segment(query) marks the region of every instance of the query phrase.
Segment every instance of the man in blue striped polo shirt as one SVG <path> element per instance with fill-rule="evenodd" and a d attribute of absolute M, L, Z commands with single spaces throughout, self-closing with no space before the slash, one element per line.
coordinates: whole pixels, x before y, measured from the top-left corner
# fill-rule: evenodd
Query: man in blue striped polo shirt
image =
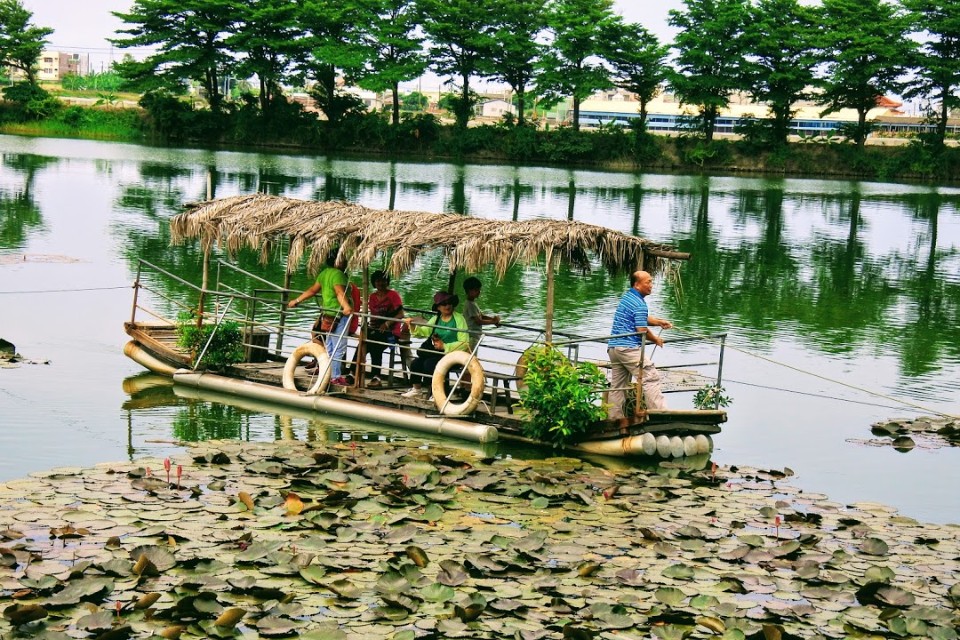
<path fill-rule="evenodd" d="M 652 275 L 645 271 L 638 271 L 631 274 L 630 287 L 622 297 L 614 315 L 611 335 L 618 336 L 608 340 L 608 355 L 612 371 L 611 390 L 608 397 L 610 404 L 609 419 L 623 419 L 624 390 L 631 385 L 634 377 L 640 375 L 642 361 L 642 373 L 644 405 L 647 410 L 667 409 L 666 402 L 660 387 L 660 376 L 652 361 L 643 357 L 640 334 L 645 334 L 646 341 L 662 347 L 664 340 L 647 329 L 652 326 L 670 329 L 673 325 L 669 321 L 649 315 L 645 297 L 653 291 Z"/>

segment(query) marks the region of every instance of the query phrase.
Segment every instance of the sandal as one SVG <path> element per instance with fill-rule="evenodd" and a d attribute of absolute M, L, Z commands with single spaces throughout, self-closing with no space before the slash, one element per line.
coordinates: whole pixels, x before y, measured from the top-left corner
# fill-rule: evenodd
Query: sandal
<path fill-rule="evenodd" d="M 379 377 L 375 376 L 368 382 L 367 386 L 370 388 L 382 388 L 382 383 Z"/>

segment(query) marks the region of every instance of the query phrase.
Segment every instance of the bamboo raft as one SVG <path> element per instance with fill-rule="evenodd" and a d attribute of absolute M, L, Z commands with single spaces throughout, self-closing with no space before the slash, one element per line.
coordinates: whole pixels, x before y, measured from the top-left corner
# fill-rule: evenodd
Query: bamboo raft
<path fill-rule="evenodd" d="M 585 269 L 593 251 L 612 272 L 628 272 L 640 265 L 652 272 L 667 262 L 689 257 L 661 245 L 583 223 L 549 221 L 505 222 L 436 214 L 372 210 L 345 203 L 309 203 L 257 194 L 206 202 L 172 219 L 173 242 L 196 238 L 204 249 L 204 283 L 194 284 L 141 259 L 130 320 L 124 326 L 130 340 L 123 351 L 150 371 L 171 376 L 176 384 L 318 412 L 361 418 L 379 423 L 484 442 L 507 438 L 523 440 L 525 413 L 519 404 L 520 362 L 509 361 L 534 344 L 564 345 L 569 359 L 576 362 L 584 350 L 605 354 L 604 336 L 590 338 L 560 334 L 553 330 L 553 265 L 562 257 Z M 471 387 L 479 401 L 467 411 L 451 415 L 445 402 L 400 396 L 408 386 L 408 372 L 396 362 L 401 347 L 393 346 L 383 386 L 374 389 L 366 386 L 366 366 L 351 386 L 329 386 L 316 393 L 304 393 L 315 381 L 291 354 L 290 341 L 310 342 L 303 320 L 288 317 L 289 275 L 306 254 L 312 267 L 333 246 L 352 247 L 350 270 L 363 272 L 364 300 L 368 289 L 368 269 L 375 258 L 384 259 L 395 274 L 410 268 L 420 250 L 440 249 L 451 266 L 450 291 L 458 269 L 493 264 L 498 272 L 546 253 L 547 291 L 545 329 L 503 324 L 511 331 L 497 332 L 474 358 L 482 365 L 483 381 L 479 394 Z M 634 410 L 628 418 L 595 422 L 588 439 L 570 445 L 575 450 L 612 455 L 655 455 L 673 457 L 709 452 L 727 413 L 720 409 Z M 166 293 L 152 284 L 163 277 L 193 290 L 198 306 L 170 300 L 173 306 L 201 311 L 202 322 L 218 325 L 227 315 L 243 326 L 245 355 L 243 361 L 212 373 L 177 345 L 177 324 L 144 303 L 145 292 L 164 299 Z M 281 286 L 266 281 L 228 262 L 218 261 L 217 285 L 207 285 L 209 251 L 218 243 L 230 253 L 243 246 L 258 246 L 263 257 L 283 238 L 288 246 L 288 280 Z M 724 334 L 717 334 L 720 350 L 715 377 L 688 369 L 662 370 L 665 393 L 694 391 L 708 384 L 720 384 Z M 251 291 L 240 291 L 219 281 L 221 268 L 261 287 Z M 363 330 L 349 340 L 362 354 Z M 375 318 L 364 311 L 359 314 L 364 323 Z M 384 228 L 376 227 L 374 220 L 390 220 Z M 590 360 L 602 367 L 608 364 L 596 358 Z M 138 313 L 151 316 L 149 321 L 138 319 Z"/>

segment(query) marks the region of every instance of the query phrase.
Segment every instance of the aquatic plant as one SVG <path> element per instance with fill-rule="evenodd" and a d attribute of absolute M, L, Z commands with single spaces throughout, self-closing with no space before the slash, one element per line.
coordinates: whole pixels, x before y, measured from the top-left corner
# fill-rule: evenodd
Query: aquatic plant
<path fill-rule="evenodd" d="M 954 527 L 920 524 L 876 503 L 842 504 L 786 484 L 787 471 L 725 467 L 691 472 L 671 462 L 651 471 L 633 468 L 606 469 L 578 459 L 512 460 L 410 442 L 403 445 L 372 441 L 284 443 L 216 442 L 192 447 L 189 456 L 176 456 L 177 484 L 150 470 L 166 469 L 162 459 L 51 470 L 0 485 L 0 638 L 301 638 L 310 639 L 523 638 L 576 639 L 722 638 L 744 640 L 854 637 L 956 639 L 960 589 L 953 560 L 960 551 Z"/>

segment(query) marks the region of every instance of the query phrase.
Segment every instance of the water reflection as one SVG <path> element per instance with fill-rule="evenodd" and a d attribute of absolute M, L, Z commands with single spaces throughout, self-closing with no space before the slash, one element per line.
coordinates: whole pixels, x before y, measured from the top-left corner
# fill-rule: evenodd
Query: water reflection
<path fill-rule="evenodd" d="M 171 428 L 165 439 L 173 437 L 182 442 L 198 442 L 217 439 L 252 440 L 301 440 L 311 442 L 340 442 L 365 441 L 416 442 L 424 446 L 439 445 L 456 447 L 486 457 L 498 455 L 498 443 L 472 443 L 393 428 L 385 429 L 374 424 L 351 420 L 338 421 L 334 416 L 319 416 L 312 412 L 217 392 L 175 385 L 170 378 L 148 374 L 139 374 L 123 380 L 123 389 L 129 396 L 122 406 L 127 418 L 129 449 L 128 453 L 131 460 L 149 450 L 149 439 L 158 435 L 152 431 L 152 422 L 162 415 L 171 421 Z"/>
<path fill-rule="evenodd" d="M 53 163 L 56 159 L 24 154 L 2 154 L 2 166 L 10 171 L 4 173 L 10 178 L 9 185 L 6 178 L 0 185 L 0 248 L 19 249 L 25 246 L 28 233 L 43 230 L 43 218 L 39 207 L 34 198 L 34 185 L 37 174 L 46 166 Z"/>
<path fill-rule="evenodd" d="M 958 195 L 910 190 L 865 194 L 857 182 L 841 193 L 834 184 L 822 192 L 791 193 L 784 180 L 745 181 L 739 189 L 715 188 L 716 178 L 704 176 L 680 181 L 671 191 L 644 188 L 640 182 L 613 188 L 590 181 L 580 186 L 577 172 L 569 171 L 538 190 L 518 168 L 504 168 L 508 182 L 477 184 L 483 171 L 458 165 L 448 173 L 449 185 L 423 189 L 419 182 L 407 183 L 398 178 L 398 163 L 379 164 L 385 171 L 375 177 L 368 171 L 350 171 L 328 159 L 320 176 L 284 175 L 274 166 L 253 176 L 214 171 L 213 184 L 225 193 L 257 189 L 291 196 L 357 200 L 386 197 L 383 206 L 419 209 L 430 209 L 416 197 L 445 191 L 442 201 L 445 210 L 522 219 L 536 216 L 550 201 L 566 212 L 564 217 L 603 224 L 618 207 L 630 231 L 656 238 L 666 216 L 673 232 L 668 239 L 695 257 L 682 268 L 679 284 L 665 284 L 661 303 L 679 323 L 695 332 L 709 331 L 718 321 L 746 328 L 763 343 L 784 332 L 831 354 L 847 353 L 882 340 L 899 354 L 905 375 L 921 375 L 935 371 L 944 353 L 956 360 L 955 323 L 946 332 L 930 330 L 957 314 L 958 283 L 937 262 L 956 253 L 956 246 L 938 252 L 937 224 L 943 208 L 956 222 Z M 124 209 L 137 209 L 151 220 L 180 210 L 184 193 L 176 183 L 193 177 L 189 171 L 158 172 L 155 163 L 145 163 L 140 184 L 126 188 L 117 203 Z M 516 269 L 496 286 L 497 311 L 507 317 L 537 320 L 542 314 L 542 275 L 535 269 Z M 576 321 L 595 298 L 615 295 L 624 285 L 597 271 L 590 275 L 561 273 L 558 318 Z M 161 227 L 154 239 L 131 233 L 127 254 L 196 277 L 200 254 L 183 247 L 170 247 Z M 411 273 L 401 282 L 413 306 L 426 306 L 431 292 L 446 282 L 439 262 Z M 912 232 L 904 239 L 917 238 L 907 247 L 877 241 L 892 215 L 901 217 L 897 224 L 924 225 L 923 233 Z M 903 307 L 911 311 L 904 325 L 918 328 L 919 343 L 888 340 Z M 241 265 L 282 283 L 281 264 L 259 265 L 253 254 L 240 259 Z M 481 205 L 487 198 L 498 207 L 495 212 Z"/>
<path fill-rule="evenodd" d="M 457 212 L 496 219 L 569 218 L 647 237 L 693 253 L 677 281 L 658 280 L 652 303 L 656 311 L 690 334 L 730 330 L 732 346 L 949 413 L 960 411 L 960 189 L 836 181 L 647 175 L 543 168 L 413 163 L 184 150 L 0 136 L 4 167 L 0 182 L 0 266 L 21 289 L 48 290 L 50 283 L 126 285 L 134 278 L 140 258 L 199 282 L 202 254 L 196 245 L 170 246 L 167 222 L 188 201 L 260 191 L 297 198 L 350 199 L 377 208 Z M 87 439 L 89 432 L 114 427 L 122 404 L 123 420 L 139 421 L 137 454 L 152 453 L 162 446 L 144 440 L 172 442 L 174 419 L 183 410 L 186 420 L 227 420 L 230 433 L 271 438 L 291 427 L 297 437 L 331 432 L 297 417 L 278 422 L 275 414 L 235 411 L 218 416 L 167 390 L 117 398 L 117 379 L 138 369 L 119 355 L 120 323 L 129 313 L 129 293 L 121 290 L 109 303 L 69 299 L 67 309 L 83 308 L 84 332 L 44 321 L 65 315 L 63 298 L 4 297 L 5 337 L 40 353 L 61 350 L 54 362 L 97 373 L 50 380 L 22 370 L 6 384 L 0 410 L 17 428 L 0 437 L 2 476 L 21 475 L 50 460 L 58 448 L 96 450 L 94 461 L 115 457 L 101 435 L 95 448 Z M 874 497 L 874 489 L 922 495 L 931 513 L 950 482 L 923 481 L 924 475 L 947 476 L 958 467 L 955 451 L 915 452 L 889 460 L 883 451 L 861 451 L 846 441 L 864 437 L 870 422 L 902 411 L 835 402 L 842 390 L 734 354 L 725 370 L 735 401 L 718 444 L 721 462 L 779 464 L 801 468 L 828 485 L 842 475 L 844 491 Z M 627 282 L 598 270 L 585 274 L 563 270 L 557 274 L 557 328 L 593 335 L 608 331 L 611 310 Z M 542 322 L 545 285 L 541 264 L 510 270 L 500 283 L 487 271 L 481 306 L 522 325 Z M 428 307 L 434 291 L 448 282 L 441 255 L 431 255 L 393 283 L 412 307 Z M 3 263 L 3 252 L 73 255 L 82 249 L 83 264 Z M 264 265 L 252 250 L 236 258 L 240 265 L 278 284 L 284 281 L 284 266 L 276 256 Z M 149 304 L 167 314 L 172 300 L 186 300 L 187 288 L 165 281 Z M 51 401 L 45 392 L 51 383 L 82 396 L 83 402 Z M 64 424 L 62 441 L 49 445 L 30 438 Z M 294 273 L 291 288 L 307 288 L 309 273 Z M 231 275 L 231 285 L 248 290 L 255 285 Z M 50 405 L 54 421 L 30 409 Z M 768 387 L 813 394 L 791 397 Z M 911 496 L 901 502 L 919 509 L 919 500 Z M 874 400 L 849 392 L 847 400 Z M 849 464 L 856 473 L 840 473 Z"/>

